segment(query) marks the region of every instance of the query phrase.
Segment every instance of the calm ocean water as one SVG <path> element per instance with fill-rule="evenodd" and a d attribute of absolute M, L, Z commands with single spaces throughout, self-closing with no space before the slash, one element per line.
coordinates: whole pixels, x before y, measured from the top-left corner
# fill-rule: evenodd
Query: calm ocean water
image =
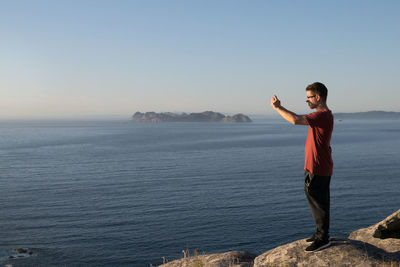
<path fill-rule="evenodd" d="M 170 260 L 179 258 L 187 247 L 207 253 L 214 253 L 232 250 L 245 250 L 259 254 L 279 245 L 307 237 L 313 233 L 314 226 L 303 191 L 303 157 L 307 127 L 290 125 L 282 120 L 260 120 L 250 124 L 186 123 L 170 123 L 152 124 L 115 121 L 103 122 L 0 122 L 0 267 L 10 263 L 14 266 L 148 266 L 161 264 L 163 256 Z M 375 223 L 400 208 L 400 121 L 367 121 L 345 120 L 336 122 L 332 142 L 335 167 L 331 185 L 331 236 L 345 236 L 352 231 Z M 17 246 L 32 249 L 34 255 L 25 259 L 7 260 L 11 250 Z"/>

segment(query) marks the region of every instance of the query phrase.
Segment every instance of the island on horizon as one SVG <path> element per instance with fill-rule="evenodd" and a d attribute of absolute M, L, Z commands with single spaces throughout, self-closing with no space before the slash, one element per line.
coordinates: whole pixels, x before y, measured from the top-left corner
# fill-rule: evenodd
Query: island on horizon
<path fill-rule="evenodd" d="M 168 112 L 164 113 L 148 112 L 145 113 L 137 112 L 132 116 L 131 121 L 138 122 L 230 122 L 239 123 L 243 122 L 248 123 L 253 121 L 249 117 L 243 114 L 236 114 L 232 116 L 226 116 L 221 113 L 210 111 L 206 111 L 201 113 L 174 113 Z"/>
<path fill-rule="evenodd" d="M 368 111 L 366 112 L 362 112 L 342 113 L 334 113 L 335 120 L 336 119 L 400 119 L 400 112 L 384 111 Z"/>

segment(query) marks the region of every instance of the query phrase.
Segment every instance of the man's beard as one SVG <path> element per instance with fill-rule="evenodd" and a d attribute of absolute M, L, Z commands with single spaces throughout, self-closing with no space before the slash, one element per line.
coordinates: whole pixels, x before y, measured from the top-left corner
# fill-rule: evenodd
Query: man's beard
<path fill-rule="evenodd" d="M 314 109 L 318 106 L 313 104 L 309 102 L 308 103 L 308 107 L 309 105 L 310 109 Z"/>

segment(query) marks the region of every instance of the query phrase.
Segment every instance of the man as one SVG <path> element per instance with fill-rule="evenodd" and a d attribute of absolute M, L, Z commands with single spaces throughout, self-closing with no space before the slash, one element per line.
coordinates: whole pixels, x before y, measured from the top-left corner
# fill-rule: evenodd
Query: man
<path fill-rule="evenodd" d="M 329 246 L 330 195 L 330 189 L 329 189 L 333 166 L 330 143 L 334 121 L 333 116 L 327 105 L 327 95 L 328 91 L 324 84 L 316 82 L 306 87 L 307 103 L 311 109 L 316 109 L 316 111 L 307 115 L 298 115 L 284 108 L 281 104 L 280 100 L 274 95 L 271 100 L 272 107 L 286 120 L 296 125 L 309 125 L 305 148 L 305 185 L 304 189 L 308 200 L 312 215 L 316 225 L 316 232 L 306 241 L 313 243 L 306 248 L 306 251 L 315 251 L 320 250 Z"/>

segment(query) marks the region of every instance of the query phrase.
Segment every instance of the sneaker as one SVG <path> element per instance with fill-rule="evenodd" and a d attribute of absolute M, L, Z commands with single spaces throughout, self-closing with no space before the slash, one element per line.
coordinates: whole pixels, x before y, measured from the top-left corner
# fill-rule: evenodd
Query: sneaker
<path fill-rule="evenodd" d="M 316 240 L 316 234 L 313 234 L 310 238 L 306 239 L 306 242 L 312 242 Z M 330 239 L 329 235 L 327 239 L 330 240 Z"/>
<path fill-rule="evenodd" d="M 330 246 L 331 244 L 329 240 L 329 239 L 322 240 L 316 239 L 315 239 L 313 243 L 305 249 L 307 250 L 305 251 L 317 251 L 321 250 Z"/>
<path fill-rule="evenodd" d="M 306 242 L 313 242 L 315 239 L 315 234 L 313 234 L 310 238 L 306 239 Z"/>

